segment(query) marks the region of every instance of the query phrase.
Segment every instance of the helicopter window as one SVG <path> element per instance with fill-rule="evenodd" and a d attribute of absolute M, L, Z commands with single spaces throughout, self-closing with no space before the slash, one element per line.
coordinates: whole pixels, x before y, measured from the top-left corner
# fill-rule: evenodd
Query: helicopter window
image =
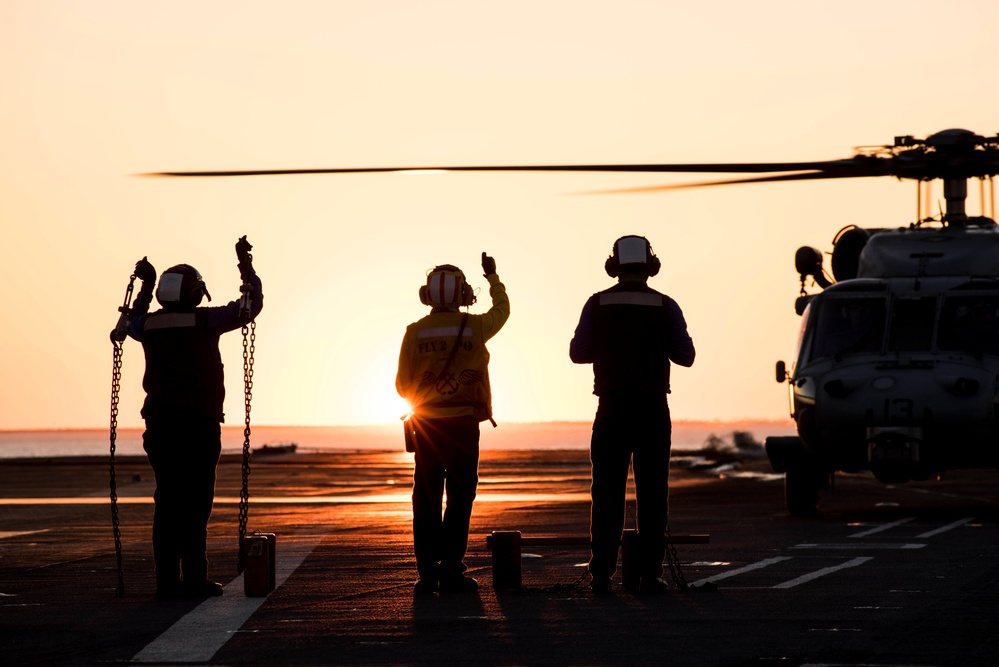
<path fill-rule="evenodd" d="M 804 307 L 801 317 L 801 322 L 797 338 L 795 349 L 795 357 L 796 363 L 803 363 L 802 351 L 808 347 L 810 341 L 806 337 L 808 330 L 808 323 L 811 317 L 811 304 L 807 303 Z M 793 364 L 792 369 L 792 375 L 795 366 Z"/>
<path fill-rule="evenodd" d="M 930 351 L 932 343 L 934 322 L 936 313 L 936 299 L 932 297 L 924 298 L 896 298 L 892 303 L 888 347 L 889 351 Z"/>
<path fill-rule="evenodd" d="M 816 327 L 811 353 L 812 358 L 840 357 L 844 355 L 862 353 L 877 353 L 881 351 L 884 336 L 886 303 L 883 296 L 870 298 L 852 296 L 848 298 L 832 298 L 824 300 L 817 314 Z"/>
<path fill-rule="evenodd" d="M 950 297 L 945 300 L 941 316 L 938 345 L 941 350 L 970 352 L 976 354 L 984 354 L 999 355 L 999 295 L 978 295 L 970 296 Z"/>

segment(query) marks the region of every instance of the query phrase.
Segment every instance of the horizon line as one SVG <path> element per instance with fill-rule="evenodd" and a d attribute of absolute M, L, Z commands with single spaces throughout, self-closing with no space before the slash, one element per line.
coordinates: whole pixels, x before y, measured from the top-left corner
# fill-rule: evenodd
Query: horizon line
<path fill-rule="evenodd" d="M 781 423 L 793 424 L 793 420 L 789 418 L 768 418 L 745 417 L 729 419 L 672 419 L 673 425 L 758 423 L 762 424 Z M 342 424 L 251 424 L 251 431 L 255 428 L 357 428 L 395 427 L 399 425 L 391 422 L 379 422 L 377 423 Z M 78 431 L 109 431 L 108 426 L 50 426 L 48 427 L 24 427 L 0 428 L 0 433 Z M 539 421 L 512 421 L 500 422 L 500 425 L 521 426 L 569 425 L 592 425 L 592 419 L 582 420 L 558 419 Z M 145 425 L 119 426 L 117 430 L 145 430 Z M 224 424 L 220 425 L 224 429 L 244 429 L 244 424 Z"/>

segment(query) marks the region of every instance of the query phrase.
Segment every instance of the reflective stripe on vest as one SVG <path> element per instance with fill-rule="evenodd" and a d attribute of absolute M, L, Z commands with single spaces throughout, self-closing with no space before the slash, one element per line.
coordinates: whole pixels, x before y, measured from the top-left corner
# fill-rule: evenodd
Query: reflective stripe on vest
<path fill-rule="evenodd" d="M 156 313 L 147 318 L 142 329 L 146 331 L 159 329 L 193 327 L 196 325 L 196 317 L 194 312 L 186 312 L 182 313 Z"/>
<path fill-rule="evenodd" d="M 459 327 L 456 325 L 448 327 L 431 327 L 418 330 L 417 334 L 417 338 L 441 338 L 446 337 L 457 338 Z M 471 327 L 466 326 L 462 333 L 462 337 L 469 337 L 473 336 Z"/>
<path fill-rule="evenodd" d="M 653 294 L 642 292 L 612 292 L 599 294 L 599 305 L 629 305 L 659 307 L 663 306 L 663 297 L 659 294 Z"/>

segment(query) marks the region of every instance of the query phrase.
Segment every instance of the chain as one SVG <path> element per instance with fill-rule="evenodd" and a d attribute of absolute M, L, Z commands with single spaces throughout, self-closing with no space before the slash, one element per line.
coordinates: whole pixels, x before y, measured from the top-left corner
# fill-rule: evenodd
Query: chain
<path fill-rule="evenodd" d="M 666 539 L 666 560 L 670 571 L 671 577 L 678 590 L 683 591 L 689 588 L 682 571 L 680 567 L 680 562 L 674 545 L 670 533 L 669 525 L 667 523 L 665 541 Z"/>
<path fill-rule="evenodd" d="M 243 344 L 244 396 L 245 418 L 242 464 L 242 482 L 240 494 L 239 513 L 238 521 L 239 525 L 237 572 L 242 573 L 244 569 L 244 544 L 247 527 L 249 491 L 248 487 L 250 471 L 249 457 L 250 453 L 250 422 L 255 341 L 255 320 L 242 326 Z"/>
<path fill-rule="evenodd" d="M 117 500 L 115 465 L 116 435 L 123 347 L 122 342 L 113 340 L 113 366 L 111 396 L 110 427 L 110 489 L 111 513 L 116 557 L 118 582 L 116 592 L 119 597 L 124 595 L 124 584 L 120 527 Z"/>
<path fill-rule="evenodd" d="M 121 370 L 123 358 L 123 344 L 127 335 L 128 319 L 130 312 L 129 308 L 136 278 L 134 272 L 130 277 L 123 303 L 118 309 L 120 314 L 116 327 L 111 333 L 110 338 L 113 345 L 113 364 L 110 415 L 110 473 L 109 477 L 112 523 L 115 547 L 118 580 L 116 593 L 119 597 L 124 595 L 124 584 L 120 527 L 117 499 L 115 464 L 117 419 L 121 379 Z"/>
<path fill-rule="evenodd" d="M 687 583 L 680 566 L 679 558 L 673 543 L 667 518 L 666 532 L 664 538 L 666 548 L 665 559 L 669 569 L 671 577 L 678 590 L 683 591 L 692 589 Z M 637 518 L 634 508 L 630 512 L 632 518 L 637 529 Z"/>

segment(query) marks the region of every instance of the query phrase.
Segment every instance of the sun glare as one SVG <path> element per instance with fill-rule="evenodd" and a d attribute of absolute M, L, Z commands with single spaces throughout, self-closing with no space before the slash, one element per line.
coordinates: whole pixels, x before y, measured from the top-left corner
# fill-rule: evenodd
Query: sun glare
<path fill-rule="evenodd" d="M 394 381 L 383 381 L 386 376 L 394 380 L 394 375 L 383 373 L 374 373 L 370 381 L 358 387 L 355 397 L 354 411 L 358 423 L 377 424 L 399 423 L 400 418 L 412 411 L 410 404 L 396 393 Z"/>
<path fill-rule="evenodd" d="M 412 405 L 409 401 L 398 396 L 395 396 L 397 409 L 396 413 L 400 418 L 411 415 L 413 411 Z"/>

